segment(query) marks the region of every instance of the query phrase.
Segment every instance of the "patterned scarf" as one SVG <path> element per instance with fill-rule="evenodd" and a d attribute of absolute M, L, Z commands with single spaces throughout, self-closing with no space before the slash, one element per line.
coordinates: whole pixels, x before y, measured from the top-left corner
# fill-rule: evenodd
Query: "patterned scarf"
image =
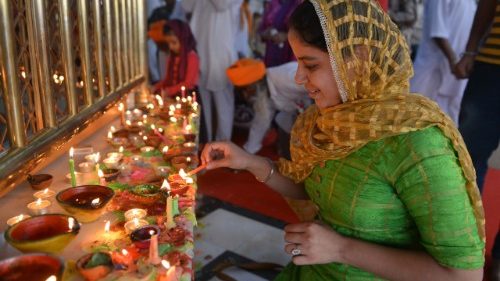
<path fill-rule="evenodd" d="M 343 103 L 320 111 L 316 106 L 312 106 L 297 119 L 291 134 L 291 151 L 292 161 L 281 159 L 279 163 L 280 172 L 297 182 L 302 182 L 311 173 L 315 166 L 324 161 L 344 158 L 362 147 L 369 142 L 433 126 L 437 126 L 450 139 L 457 154 L 466 180 L 466 186 L 469 198 L 474 210 L 480 237 L 485 239 L 484 226 L 485 222 L 481 199 L 476 183 L 475 170 L 462 138 L 449 117 L 442 113 L 437 104 L 422 96 L 409 93 L 409 78 L 414 75 L 407 45 L 397 27 L 383 11 L 375 0 L 310 0 L 313 4 L 320 20 L 327 44 L 330 61 Z"/>
<path fill-rule="evenodd" d="M 188 24 L 180 20 L 170 20 L 164 25 L 169 27 L 178 39 L 180 43 L 180 50 L 179 54 L 175 54 L 171 53 L 170 54 L 167 60 L 167 67 L 166 85 L 169 86 L 175 85 L 183 81 L 185 77 L 187 69 L 188 59 L 188 54 L 192 51 L 196 51 L 196 42 L 194 37 Z"/>

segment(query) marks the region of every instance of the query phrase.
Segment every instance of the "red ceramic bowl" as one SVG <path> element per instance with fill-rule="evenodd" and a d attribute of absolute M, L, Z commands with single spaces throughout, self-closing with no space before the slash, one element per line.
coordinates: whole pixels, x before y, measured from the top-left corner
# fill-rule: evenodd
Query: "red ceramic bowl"
<path fill-rule="evenodd" d="M 58 258 L 48 254 L 36 253 L 32 254 L 27 254 L 7 259 L 0 261 L 0 280 L 7 281 L 45 281 L 51 276 L 55 276 L 58 280 L 62 280 L 62 276 L 64 271 L 64 263 Z"/>
<path fill-rule="evenodd" d="M 105 212 L 106 206 L 114 196 L 114 191 L 108 187 L 97 185 L 80 185 L 82 186 L 72 187 L 59 192 L 56 197 L 59 204 L 69 213 L 75 216 L 80 221 L 85 223 L 95 221 Z"/>
<path fill-rule="evenodd" d="M 158 226 L 154 225 L 149 225 L 141 227 L 135 230 L 130 234 L 130 238 L 133 242 L 136 247 L 142 249 L 148 249 L 150 245 L 150 237 L 151 239 L 150 231 L 154 231 L 154 234 L 160 234 L 160 229 Z"/>

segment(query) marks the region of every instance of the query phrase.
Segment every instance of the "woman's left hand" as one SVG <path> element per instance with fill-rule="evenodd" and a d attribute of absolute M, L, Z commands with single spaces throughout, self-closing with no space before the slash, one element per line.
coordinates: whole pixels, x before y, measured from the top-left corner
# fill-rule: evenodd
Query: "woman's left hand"
<path fill-rule="evenodd" d="M 285 241 L 288 243 L 285 247 L 285 252 L 293 256 L 292 260 L 294 264 L 298 265 L 315 264 L 322 264 L 334 262 L 340 262 L 341 256 L 346 240 L 346 239 L 329 227 L 316 222 L 305 222 L 307 223 L 290 224 L 285 227 Z"/>

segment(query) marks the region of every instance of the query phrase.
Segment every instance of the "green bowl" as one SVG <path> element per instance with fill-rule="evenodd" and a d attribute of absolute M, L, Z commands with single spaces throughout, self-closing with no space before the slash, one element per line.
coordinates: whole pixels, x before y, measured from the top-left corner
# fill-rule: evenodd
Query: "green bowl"
<path fill-rule="evenodd" d="M 10 258 L 0 261 L 0 280 L 17 281 L 45 281 L 51 276 L 55 276 L 58 280 L 62 280 L 64 269 L 64 264 L 62 260 L 52 255 L 40 253 L 36 253 L 32 254 L 27 254 Z"/>
<path fill-rule="evenodd" d="M 47 214 L 45 215 L 35 216 L 22 221 L 8 228 L 4 233 L 4 237 L 7 242 L 15 248 L 24 253 L 33 252 L 37 252 L 58 253 L 68 245 L 76 236 L 80 230 L 80 226 L 77 220 L 73 217 L 60 214 Z M 73 223 L 69 222 L 73 219 Z"/>
<path fill-rule="evenodd" d="M 82 223 L 92 222 L 98 219 L 106 210 L 106 206 L 114 196 L 114 191 L 109 187 L 97 185 L 81 185 L 83 186 L 72 187 L 61 191 L 57 194 L 56 198 L 61 207 L 69 213 L 77 218 Z"/>

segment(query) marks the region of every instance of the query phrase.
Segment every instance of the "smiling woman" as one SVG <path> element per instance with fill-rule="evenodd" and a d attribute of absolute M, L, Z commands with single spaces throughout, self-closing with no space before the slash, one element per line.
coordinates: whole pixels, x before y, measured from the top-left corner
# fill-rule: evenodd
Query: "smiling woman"
<path fill-rule="evenodd" d="M 292 256 L 292 261 L 276 279 L 283 280 L 481 280 L 484 261 L 484 216 L 470 157 L 458 132 L 450 119 L 439 110 L 438 106 L 422 96 L 409 93 L 409 80 L 412 70 L 408 49 L 400 32 L 374 0 L 310 0 L 300 4 L 290 18 L 289 42 L 299 62 L 295 82 L 304 85 L 316 104 L 308 108 L 296 121 L 291 136 L 291 161 L 280 159 L 277 169 L 264 158 L 246 153 L 232 143 L 223 142 L 210 144 L 211 148 L 220 152 L 224 157 L 215 160 L 206 148 L 202 153 L 201 159 L 208 169 L 223 167 L 248 170 L 274 190 L 287 197 L 300 199 L 309 198 L 317 206 L 319 222 L 306 222 L 285 226 L 285 251 Z"/>

